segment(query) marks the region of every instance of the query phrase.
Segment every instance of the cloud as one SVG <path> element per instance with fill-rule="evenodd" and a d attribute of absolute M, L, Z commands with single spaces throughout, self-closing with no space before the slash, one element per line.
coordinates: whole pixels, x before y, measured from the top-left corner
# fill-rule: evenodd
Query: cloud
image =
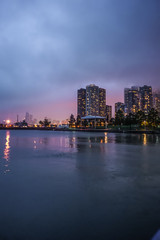
<path fill-rule="evenodd" d="M 160 72 L 160 68 L 159 64 L 160 60 L 160 18 L 159 14 L 160 4 L 157 0 L 149 1 L 107 0 L 93 1 L 75 0 L 49 1 L 51 0 L 28 1 L 20 1 L 2 0 L 0 4 L 0 81 L 1 85 L 0 94 L 0 98 L 3 103 L 3 108 L 14 108 L 16 111 L 20 104 L 25 107 L 35 105 L 41 102 L 57 102 L 62 99 L 69 101 L 75 97 L 75 91 L 80 87 L 94 82 L 107 88 L 114 93 L 121 90 L 126 86 L 134 83 L 145 84 L 151 84 L 156 87 L 160 87 L 159 80 Z"/>

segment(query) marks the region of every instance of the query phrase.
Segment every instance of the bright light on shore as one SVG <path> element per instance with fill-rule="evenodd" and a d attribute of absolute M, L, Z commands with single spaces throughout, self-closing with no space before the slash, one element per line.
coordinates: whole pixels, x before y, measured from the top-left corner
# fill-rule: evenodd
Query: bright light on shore
<path fill-rule="evenodd" d="M 6 120 L 6 124 L 10 124 L 11 121 L 10 120 Z"/>

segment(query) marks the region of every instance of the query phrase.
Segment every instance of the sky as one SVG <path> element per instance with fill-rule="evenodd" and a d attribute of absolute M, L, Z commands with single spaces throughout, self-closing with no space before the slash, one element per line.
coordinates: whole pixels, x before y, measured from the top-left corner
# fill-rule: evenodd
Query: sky
<path fill-rule="evenodd" d="M 125 87 L 129 87 L 133 85 L 151 85 L 153 89 L 160 88 L 160 0 L 154 0 L 74 0 L 1 0 L 0 3 L 0 114 L 0 121 L 10 118 L 14 122 L 18 113 L 20 119 L 24 117 L 26 112 L 33 114 L 35 118 L 40 119 L 48 118 L 61 120 L 69 117 L 71 113 L 76 115 L 77 89 L 84 87 L 89 84 L 95 84 L 106 89 L 107 95 L 107 104 L 113 105 L 118 101 L 123 101 L 123 92 Z"/>

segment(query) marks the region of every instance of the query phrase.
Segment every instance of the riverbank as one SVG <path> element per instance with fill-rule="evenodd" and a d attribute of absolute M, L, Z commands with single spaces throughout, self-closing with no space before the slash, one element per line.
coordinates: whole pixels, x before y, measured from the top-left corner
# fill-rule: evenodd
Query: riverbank
<path fill-rule="evenodd" d="M 123 133 L 140 134 L 160 134 L 160 130 L 142 130 L 132 130 L 114 129 L 94 129 L 88 128 L 84 129 L 78 128 L 79 129 L 73 128 L 62 128 L 44 127 L 45 128 L 39 127 L 1 127 L 0 130 L 32 130 L 49 131 L 67 131 L 74 132 L 72 131 L 81 132 L 99 132 L 116 133 Z"/>

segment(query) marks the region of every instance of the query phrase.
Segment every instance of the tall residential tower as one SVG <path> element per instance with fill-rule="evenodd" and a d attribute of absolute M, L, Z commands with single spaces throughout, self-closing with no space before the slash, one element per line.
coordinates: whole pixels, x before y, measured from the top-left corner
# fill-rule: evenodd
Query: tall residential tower
<path fill-rule="evenodd" d="M 106 90 L 102 88 L 99 88 L 99 116 L 105 117 L 106 115 Z"/>
<path fill-rule="evenodd" d="M 140 96 L 141 110 L 147 115 L 153 106 L 153 100 L 152 91 L 152 87 L 150 86 L 145 85 L 142 87 L 140 87 Z"/>
<path fill-rule="evenodd" d="M 140 96 L 139 87 L 135 86 L 130 87 L 132 88 L 125 88 L 124 91 L 124 96 L 125 110 L 126 114 L 132 113 L 133 114 L 134 114 L 140 110 Z"/>
<path fill-rule="evenodd" d="M 77 93 L 77 115 L 81 116 L 79 117 L 84 117 L 86 114 L 86 89 L 82 88 L 78 90 Z"/>
<path fill-rule="evenodd" d="M 93 84 L 86 86 L 86 90 L 82 88 L 77 91 L 77 112 L 80 117 L 89 116 L 89 115 L 94 116 L 98 116 L 105 117 L 106 115 L 106 90 L 97 86 Z"/>
<path fill-rule="evenodd" d="M 86 87 L 86 116 L 90 115 L 94 116 L 98 116 L 99 114 L 99 87 L 94 85 L 95 84 L 91 84 Z"/>
<path fill-rule="evenodd" d="M 154 92 L 153 95 L 153 106 L 158 112 L 159 118 L 160 116 L 160 91 L 156 91 L 158 92 Z"/>

